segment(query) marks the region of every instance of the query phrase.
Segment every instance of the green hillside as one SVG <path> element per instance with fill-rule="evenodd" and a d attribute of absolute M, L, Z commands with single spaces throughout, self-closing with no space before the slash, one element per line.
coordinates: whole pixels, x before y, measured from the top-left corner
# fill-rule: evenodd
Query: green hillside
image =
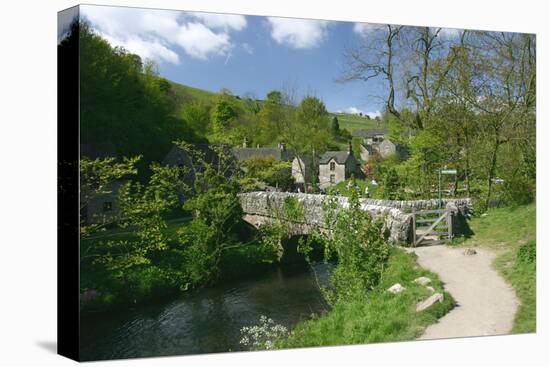
<path fill-rule="evenodd" d="M 332 113 L 332 115 L 337 117 L 341 129 L 345 129 L 351 132 L 358 129 L 365 128 L 381 128 L 386 127 L 385 122 L 381 121 L 358 115 L 354 114 L 344 113 Z"/>
<path fill-rule="evenodd" d="M 180 84 L 173 81 L 169 81 L 173 92 L 176 96 L 182 103 L 194 100 L 195 101 L 204 103 L 210 105 L 215 97 L 216 93 L 202 89 Z"/>

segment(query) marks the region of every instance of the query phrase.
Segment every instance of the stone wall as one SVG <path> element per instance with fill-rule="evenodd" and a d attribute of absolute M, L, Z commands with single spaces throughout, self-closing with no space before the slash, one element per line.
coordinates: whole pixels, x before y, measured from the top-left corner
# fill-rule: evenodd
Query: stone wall
<path fill-rule="evenodd" d="M 406 212 L 410 212 L 413 210 L 423 210 L 438 209 L 438 199 L 420 200 L 406 200 L 402 201 L 396 200 L 372 199 L 363 199 L 360 201 L 373 205 L 396 208 Z M 458 198 L 456 199 L 442 199 L 442 208 L 446 207 L 448 203 L 453 203 L 462 214 L 468 214 L 472 209 L 471 199 L 467 198 Z"/>
<path fill-rule="evenodd" d="M 323 202 L 329 197 L 325 195 L 298 193 L 274 192 L 252 192 L 239 195 L 242 208 L 248 218 L 253 219 L 255 225 L 266 223 L 266 219 L 260 221 L 260 218 L 270 218 L 277 217 L 278 213 L 282 214 L 285 198 L 294 197 L 305 207 L 305 225 L 299 228 L 310 228 L 317 226 L 322 228 L 326 227 L 323 209 Z M 435 209 L 439 206 L 437 200 L 397 201 L 370 199 L 361 199 L 360 203 L 363 210 L 367 211 L 375 218 L 382 218 L 384 222 L 383 230 L 387 239 L 392 242 L 410 242 L 412 238 L 412 207 L 416 210 L 427 209 Z M 454 200 L 444 200 L 443 207 L 451 203 L 463 214 L 467 212 L 471 206 L 470 199 L 458 199 Z M 347 208 L 349 204 L 347 197 L 337 197 L 337 205 L 342 208 Z"/>

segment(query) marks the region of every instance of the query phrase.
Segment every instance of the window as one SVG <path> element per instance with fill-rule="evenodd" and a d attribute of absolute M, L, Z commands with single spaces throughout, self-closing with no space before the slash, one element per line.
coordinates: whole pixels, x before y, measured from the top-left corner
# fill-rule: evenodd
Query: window
<path fill-rule="evenodd" d="M 335 169 L 335 162 L 331 161 L 333 162 L 330 162 L 330 171 L 334 171 Z"/>
<path fill-rule="evenodd" d="M 336 175 L 332 174 L 330 176 L 330 183 L 333 184 L 335 183 L 335 176 Z"/>
<path fill-rule="evenodd" d="M 113 205 L 112 207 L 113 203 L 111 202 L 103 202 L 103 212 L 107 212 L 112 211 Z"/>

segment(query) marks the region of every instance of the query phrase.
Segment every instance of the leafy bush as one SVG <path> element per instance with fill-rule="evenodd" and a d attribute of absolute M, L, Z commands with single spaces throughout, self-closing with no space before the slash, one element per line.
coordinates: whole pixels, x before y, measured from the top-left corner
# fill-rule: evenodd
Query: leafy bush
<path fill-rule="evenodd" d="M 524 245 L 519 247 L 517 253 L 517 258 L 519 262 L 524 263 L 532 264 L 536 262 L 536 245 L 535 241 L 529 241 L 528 243 Z"/>
<path fill-rule="evenodd" d="M 330 276 L 330 288 L 323 290 L 328 302 L 334 304 L 359 294 L 364 294 L 375 287 L 380 280 L 384 268 L 389 257 L 390 246 L 383 238 L 381 228 L 383 223 L 374 221 L 368 212 L 361 210 L 357 194 L 348 199 L 350 204 L 348 209 L 338 209 L 334 197 L 324 204 L 326 224 L 330 231 L 329 236 L 318 236 L 325 244 L 325 260 L 329 261 L 335 257 L 337 264 L 333 269 Z"/>

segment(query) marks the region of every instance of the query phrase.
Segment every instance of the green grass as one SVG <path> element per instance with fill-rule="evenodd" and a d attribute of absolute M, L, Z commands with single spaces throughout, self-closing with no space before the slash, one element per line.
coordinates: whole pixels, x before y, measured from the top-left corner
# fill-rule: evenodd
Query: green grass
<path fill-rule="evenodd" d="M 177 95 L 184 100 L 194 100 L 198 102 L 204 103 L 206 105 L 210 105 L 213 101 L 215 97 L 215 92 L 213 92 L 180 84 L 171 81 L 172 89 Z"/>
<path fill-rule="evenodd" d="M 463 246 L 468 247 L 476 246 L 485 247 L 497 251 L 497 256 L 493 265 L 514 289 L 521 303 L 515 318 L 512 332 L 519 333 L 536 331 L 536 262 L 523 259 L 520 253 L 526 249 L 526 245 L 534 246 L 536 237 L 536 209 L 534 203 L 530 205 L 507 208 L 501 208 L 487 211 L 487 216 L 472 218 L 469 224 L 475 235 L 459 243 Z"/>
<path fill-rule="evenodd" d="M 382 122 L 352 114 L 342 113 L 332 113 L 332 115 L 337 117 L 338 119 L 340 129 L 345 129 L 351 132 L 358 129 L 365 128 L 384 128 L 385 126 Z"/>
<path fill-rule="evenodd" d="M 297 325 L 288 338 L 279 342 L 279 347 L 284 348 L 354 344 L 410 340 L 414 339 L 422 334 L 426 327 L 434 322 L 454 307 L 454 301 L 448 293 L 444 293 L 445 298 L 442 303 L 437 303 L 423 312 L 416 313 L 416 303 L 427 298 L 431 293 L 424 287 L 412 282 L 418 276 L 427 276 L 432 280 L 431 285 L 438 292 L 443 292 L 443 287 L 437 275 L 418 266 L 413 255 L 407 253 L 394 247 L 387 267 L 383 274 L 380 284 L 372 291 L 345 302 L 341 302 L 327 313 L 317 318 L 305 321 Z M 407 289 L 399 294 L 391 294 L 385 290 L 395 283 L 399 283 Z"/>
<path fill-rule="evenodd" d="M 380 185 L 372 185 L 370 180 L 362 180 L 358 179 L 354 181 L 358 187 L 361 194 L 361 198 L 364 198 L 365 187 L 368 186 L 369 190 L 369 198 L 379 198 L 378 189 Z M 352 192 L 353 188 L 347 189 L 348 181 L 343 181 L 333 186 L 329 189 L 331 192 L 338 191 L 342 196 L 350 197 Z"/>

